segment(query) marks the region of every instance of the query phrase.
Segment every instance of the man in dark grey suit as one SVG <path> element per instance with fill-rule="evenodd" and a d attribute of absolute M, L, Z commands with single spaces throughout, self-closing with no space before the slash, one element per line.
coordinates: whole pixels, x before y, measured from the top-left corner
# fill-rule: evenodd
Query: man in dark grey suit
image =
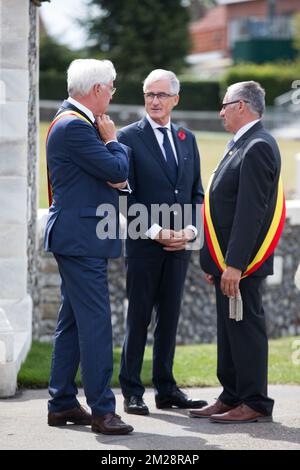
<path fill-rule="evenodd" d="M 273 252 L 281 234 L 285 216 L 285 207 L 280 175 L 281 162 L 279 149 L 273 137 L 264 129 L 261 120 L 265 105 L 265 92 L 258 83 L 251 81 L 234 84 L 229 87 L 225 96 L 220 115 L 223 119 L 225 129 L 235 134 L 222 160 L 215 171 L 205 198 L 205 241 L 201 254 L 201 264 L 208 282 L 215 285 L 218 317 L 218 377 L 223 389 L 216 403 L 201 410 L 194 410 L 190 412 L 191 417 L 208 418 L 215 422 L 230 423 L 243 423 L 261 421 L 271 421 L 274 401 L 267 395 L 267 379 L 268 345 L 264 312 L 262 304 L 262 287 L 265 277 L 273 273 Z"/>
<path fill-rule="evenodd" d="M 153 381 L 156 391 L 155 399 L 157 408 L 187 408 L 204 406 L 206 402 L 189 398 L 178 388 L 172 371 L 176 340 L 176 333 L 186 273 L 191 252 L 186 249 L 187 243 L 197 235 L 196 216 L 203 199 L 203 191 L 201 182 L 199 155 L 195 138 L 189 130 L 178 127 L 171 122 L 170 115 L 179 100 L 179 81 L 173 72 L 159 69 L 151 72 L 144 82 L 144 95 L 147 115 L 141 120 L 122 129 L 118 136 L 118 140 L 129 147 L 130 168 L 129 181 L 133 192 L 129 197 L 130 209 L 136 203 L 143 204 L 149 215 L 154 205 L 163 205 L 168 209 L 173 208 L 169 221 L 163 220 L 163 216 L 155 220 L 150 215 L 143 234 L 135 240 L 129 233 L 126 243 L 127 271 L 127 290 L 129 302 L 126 335 L 121 359 L 120 382 L 125 399 L 124 406 L 126 412 L 137 414 L 148 414 L 149 410 L 142 398 L 145 390 L 140 378 L 148 327 L 154 307 L 156 311 L 156 323 L 153 350 Z"/>

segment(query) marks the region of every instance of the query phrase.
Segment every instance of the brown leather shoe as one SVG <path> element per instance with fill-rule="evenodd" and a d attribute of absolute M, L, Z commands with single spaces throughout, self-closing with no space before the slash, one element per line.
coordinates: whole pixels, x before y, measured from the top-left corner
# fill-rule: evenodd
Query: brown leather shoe
<path fill-rule="evenodd" d="M 48 412 L 48 426 L 63 426 L 70 422 L 76 425 L 91 425 L 92 419 L 91 414 L 86 411 L 82 406 L 75 408 L 71 409 L 60 412 Z"/>
<path fill-rule="evenodd" d="M 115 413 L 109 413 L 103 416 L 92 416 L 92 431 L 96 433 L 100 433 L 110 435 L 122 435 L 127 434 L 133 431 L 133 427 L 127 424 L 122 421 L 120 416 Z"/>
<path fill-rule="evenodd" d="M 217 414 L 210 416 L 210 421 L 215 423 L 236 424 L 241 424 L 255 422 L 273 422 L 272 416 L 268 415 L 264 415 L 254 410 L 245 404 L 242 404 L 225 413 L 221 414 Z"/>
<path fill-rule="evenodd" d="M 200 410 L 190 410 L 189 412 L 189 416 L 193 418 L 208 418 L 212 415 L 221 414 L 226 412 L 234 408 L 235 407 L 231 406 L 225 404 L 221 401 L 218 399 L 213 405 L 209 405 L 205 407 Z"/>

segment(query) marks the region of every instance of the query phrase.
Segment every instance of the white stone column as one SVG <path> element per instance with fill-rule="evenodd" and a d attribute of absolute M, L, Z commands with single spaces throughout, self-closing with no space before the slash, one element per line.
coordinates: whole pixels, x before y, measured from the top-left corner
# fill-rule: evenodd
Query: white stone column
<path fill-rule="evenodd" d="M 300 290 L 300 265 L 299 263 L 297 270 L 295 274 L 295 279 L 294 277 L 296 287 Z"/>
<path fill-rule="evenodd" d="M 295 156 L 296 160 L 296 199 L 300 199 L 300 153 Z"/>
<path fill-rule="evenodd" d="M 28 75 L 28 44 L 30 19 L 29 14 L 29 0 L 0 0 L 0 182 L 0 307 L 1 311 L 0 334 L 0 349 L 5 352 L 0 357 L 0 396 L 10 396 L 14 394 L 16 389 L 16 379 L 19 368 L 27 353 L 31 343 L 31 330 L 32 302 L 27 289 L 27 220 L 28 216 L 27 203 L 28 113 L 29 82 Z M 13 335 L 13 342 L 9 339 L 9 335 Z M 5 337 L 7 341 L 1 341 L 1 337 Z"/>

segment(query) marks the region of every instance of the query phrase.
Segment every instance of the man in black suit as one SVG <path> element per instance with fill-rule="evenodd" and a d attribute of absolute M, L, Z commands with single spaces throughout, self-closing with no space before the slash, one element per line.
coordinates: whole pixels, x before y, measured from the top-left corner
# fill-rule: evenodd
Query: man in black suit
<path fill-rule="evenodd" d="M 223 390 L 216 403 L 201 410 L 191 410 L 190 417 L 209 418 L 214 422 L 231 423 L 241 423 L 272 420 L 272 412 L 274 401 L 267 395 L 267 377 L 268 347 L 264 311 L 262 304 L 262 285 L 266 276 L 273 273 L 273 252 L 282 230 L 285 214 L 285 208 L 280 175 L 281 162 L 279 149 L 274 139 L 264 128 L 260 121 L 265 107 L 265 92 L 258 83 L 251 81 L 237 83 L 229 87 L 225 96 L 220 115 L 223 119 L 225 129 L 235 134 L 214 174 L 205 197 L 204 222 L 205 226 L 205 241 L 201 254 L 201 264 L 208 282 L 215 285 L 217 306 L 218 350 L 218 367 L 217 374 Z"/>
<path fill-rule="evenodd" d="M 149 216 L 144 222 L 144 229 L 138 238 L 131 236 L 129 229 L 126 244 L 128 310 L 126 335 L 122 355 L 119 379 L 124 397 L 124 408 L 126 412 L 136 414 L 148 414 L 149 410 L 143 400 L 144 388 L 140 378 L 148 327 L 154 307 L 156 311 L 156 325 L 154 334 L 153 357 L 153 383 L 156 390 L 155 400 L 157 408 L 187 408 L 204 406 L 207 402 L 189 399 L 177 386 L 172 373 L 176 339 L 176 333 L 185 280 L 190 254 L 186 249 L 188 242 L 197 237 L 196 216 L 204 199 L 201 181 L 199 155 L 195 138 L 189 130 L 176 127 L 170 120 L 171 111 L 179 101 L 179 81 L 173 72 L 158 69 L 151 72 L 145 80 L 143 89 L 147 114 L 143 119 L 122 129 L 118 137 L 120 142 L 129 146 L 130 168 L 129 182 L 133 192 L 129 198 L 129 211 L 135 203 L 142 204 Z M 153 205 L 163 205 L 172 212 L 169 218 L 150 216 Z"/>

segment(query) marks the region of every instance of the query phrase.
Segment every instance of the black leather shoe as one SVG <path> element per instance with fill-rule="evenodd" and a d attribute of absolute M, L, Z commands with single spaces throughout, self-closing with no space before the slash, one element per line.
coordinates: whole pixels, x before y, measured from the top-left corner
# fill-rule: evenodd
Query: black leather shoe
<path fill-rule="evenodd" d="M 198 409 L 203 407 L 207 405 L 207 402 L 203 400 L 195 400 L 189 397 L 184 393 L 178 389 L 167 395 L 155 395 L 156 407 L 160 409 L 167 408 L 171 408 L 173 407 L 186 409 L 189 408 Z"/>
<path fill-rule="evenodd" d="M 124 411 L 130 414 L 144 415 L 148 415 L 149 414 L 149 410 L 142 397 L 133 395 L 124 399 Z"/>

